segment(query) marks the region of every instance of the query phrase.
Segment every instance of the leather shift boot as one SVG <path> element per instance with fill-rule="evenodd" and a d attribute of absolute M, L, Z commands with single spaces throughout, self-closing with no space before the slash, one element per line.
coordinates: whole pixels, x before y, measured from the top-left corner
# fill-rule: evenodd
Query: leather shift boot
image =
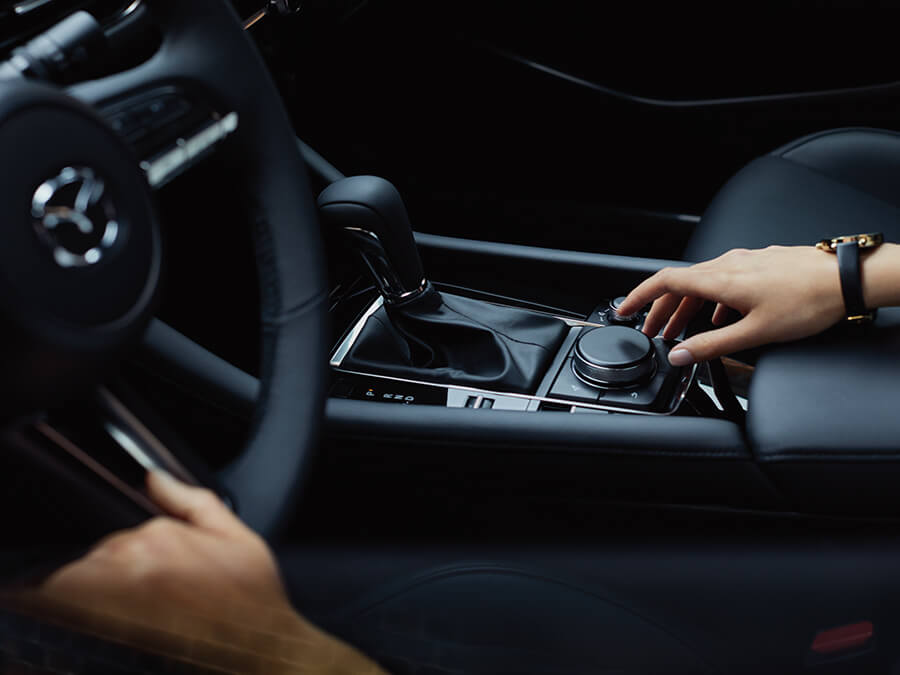
<path fill-rule="evenodd" d="M 429 382 L 455 384 L 508 392 L 533 394 L 552 359 L 556 354 L 569 329 L 563 321 L 524 310 L 506 307 L 458 296 L 432 291 L 410 304 L 397 307 L 382 307 L 371 317 L 342 365 L 347 369 Z"/>

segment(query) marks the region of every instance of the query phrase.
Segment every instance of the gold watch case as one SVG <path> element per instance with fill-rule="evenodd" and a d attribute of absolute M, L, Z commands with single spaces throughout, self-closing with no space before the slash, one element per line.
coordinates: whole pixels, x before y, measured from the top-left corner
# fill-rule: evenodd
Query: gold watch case
<path fill-rule="evenodd" d="M 829 239 L 825 239 L 821 240 L 815 244 L 816 248 L 823 251 L 834 253 L 836 252 L 836 248 L 839 244 L 856 242 L 860 249 L 874 248 L 882 244 L 884 240 L 882 233 L 863 233 L 865 234 L 842 235 Z"/>

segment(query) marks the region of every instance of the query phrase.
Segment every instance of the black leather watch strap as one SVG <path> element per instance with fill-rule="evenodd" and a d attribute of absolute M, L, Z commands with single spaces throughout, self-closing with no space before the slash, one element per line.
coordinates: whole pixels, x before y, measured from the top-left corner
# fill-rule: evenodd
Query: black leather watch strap
<path fill-rule="evenodd" d="M 860 248 L 856 242 L 839 243 L 835 248 L 838 264 L 843 298 L 848 318 L 864 317 L 867 313 L 863 293 L 862 285 L 860 259 Z"/>

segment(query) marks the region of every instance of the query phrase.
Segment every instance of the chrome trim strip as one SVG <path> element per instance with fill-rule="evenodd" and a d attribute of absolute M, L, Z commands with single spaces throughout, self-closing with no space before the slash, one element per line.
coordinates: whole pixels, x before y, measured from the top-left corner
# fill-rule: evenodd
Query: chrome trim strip
<path fill-rule="evenodd" d="M 239 118 L 237 112 L 232 112 L 219 119 L 215 120 L 187 139 L 178 138 L 173 146 L 152 159 L 141 161 L 140 166 L 145 173 L 149 184 L 153 189 L 158 189 L 200 160 L 206 152 L 228 136 L 236 131 L 239 125 Z"/>
<path fill-rule="evenodd" d="M 703 392 L 710 398 L 718 410 L 725 411 L 717 396 L 713 387 L 698 381 L 698 385 Z M 748 400 L 742 396 L 735 395 L 735 398 L 746 413 L 748 411 L 749 405 Z"/>
<path fill-rule="evenodd" d="M 337 347 L 330 360 L 330 365 L 336 368 L 340 367 L 344 359 L 352 348 L 364 328 L 367 321 L 375 312 L 383 306 L 384 302 L 384 298 L 379 294 L 376 299 L 361 317 Z"/>
<path fill-rule="evenodd" d="M 400 303 L 405 302 L 424 293 L 429 288 L 429 283 L 427 279 L 423 278 L 420 283 L 419 286 L 412 290 L 403 292 L 389 297 L 388 300 L 392 303 Z"/>
<path fill-rule="evenodd" d="M 417 287 L 410 289 L 399 279 L 387 251 L 376 233 L 361 227 L 347 226 L 342 228 L 343 232 L 357 244 L 356 250 L 371 273 L 376 285 L 388 304 L 397 304 L 407 302 L 427 291 L 429 287 L 427 279 L 422 278 Z"/>
<path fill-rule="evenodd" d="M 600 374 L 607 373 L 612 377 L 607 380 L 593 379 L 579 370 L 576 358 L 572 358 L 572 371 L 576 378 L 589 386 L 595 387 L 614 386 L 629 386 L 639 384 L 644 384 L 653 378 L 658 371 L 655 349 L 651 354 L 648 362 L 627 368 L 618 370 L 603 367 L 593 366 Z M 616 381 L 615 377 L 623 377 L 621 381 Z M 634 372 L 638 373 L 637 377 L 632 376 Z"/>
<path fill-rule="evenodd" d="M 97 400 L 105 417 L 103 427 L 118 445 L 143 467 L 149 470 L 161 468 L 190 485 L 201 485 L 196 478 L 168 449 L 153 432 L 144 425 L 122 402 L 106 389 L 101 387 L 97 392 Z M 147 453 L 147 449 L 157 457 L 152 457 Z"/>
<path fill-rule="evenodd" d="M 576 342 L 572 360 L 574 374 L 588 384 L 594 386 L 617 385 L 630 385 L 637 384 L 649 379 L 657 372 L 656 353 L 652 340 L 646 338 L 649 346 L 646 356 L 641 360 L 626 367 L 617 368 L 599 364 L 589 358 L 582 350 L 580 340 Z"/>
<path fill-rule="evenodd" d="M 108 422 L 104 424 L 104 428 L 113 440 L 139 464 L 147 471 L 153 471 L 161 468 L 159 464 L 146 454 L 134 440 L 123 431 L 114 425 Z"/>
<path fill-rule="evenodd" d="M 653 416 L 668 416 L 677 411 L 684 399 L 697 371 L 697 363 L 692 366 L 689 372 L 683 375 L 670 409 L 666 412 L 645 411 L 608 405 L 586 403 L 556 398 L 488 390 L 467 386 L 430 382 L 349 370 L 341 367 L 342 363 L 360 335 L 368 320 L 384 303 L 384 299 L 379 295 L 342 340 L 334 351 L 329 362 L 336 372 L 349 375 L 353 375 L 409 384 L 422 385 L 467 392 L 484 397 L 509 397 L 541 403 L 545 402 L 606 411 Z M 601 325 L 562 317 L 555 317 L 572 326 L 605 327 Z"/>
<path fill-rule="evenodd" d="M 430 382 L 356 371 L 335 367 L 335 371 L 344 374 L 410 384 L 430 386 L 451 390 L 456 390 L 489 398 L 508 397 L 543 403 L 551 403 L 591 409 L 650 416 L 669 416 L 678 410 L 694 377 L 697 368 L 696 364 L 682 378 L 672 405 L 669 410 L 664 412 L 646 411 L 609 405 L 592 404 L 585 402 L 575 402 L 571 400 L 481 389 L 467 386 Z"/>
<path fill-rule="evenodd" d="M 37 422 L 32 428 L 45 439 L 69 455 L 83 466 L 89 470 L 151 514 L 162 514 L 161 509 L 147 497 L 137 490 L 133 488 L 92 457 L 80 447 L 46 422 Z"/>
<path fill-rule="evenodd" d="M 118 16 L 118 20 L 121 20 L 131 15 L 143 4 L 143 0 L 134 0 L 131 4 L 126 7 Z"/>
<path fill-rule="evenodd" d="M 13 9 L 15 14 L 21 16 L 50 3 L 53 0 L 28 0 L 26 1 L 17 3 Z"/>

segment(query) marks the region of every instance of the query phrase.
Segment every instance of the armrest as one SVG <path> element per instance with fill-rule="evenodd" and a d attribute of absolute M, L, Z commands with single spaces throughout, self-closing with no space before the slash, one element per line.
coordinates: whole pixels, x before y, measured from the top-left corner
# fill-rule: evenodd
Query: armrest
<path fill-rule="evenodd" d="M 876 326 L 854 330 L 836 330 L 818 338 L 773 348 L 760 358 L 751 385 L 747 423 L 748 440 L 757 459 L 798 507 L 839 513 L 900 513 L 897 485 L 900 478 L 900 332 L 897 309 L 883 310 Z"/>

